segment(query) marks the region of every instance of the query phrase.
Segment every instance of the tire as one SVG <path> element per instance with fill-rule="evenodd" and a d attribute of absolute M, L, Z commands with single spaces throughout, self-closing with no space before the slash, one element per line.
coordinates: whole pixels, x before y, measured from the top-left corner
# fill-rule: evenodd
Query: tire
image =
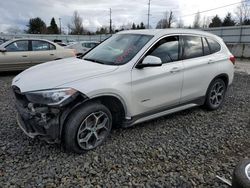
<path fill-rule="evenodd" d="M 225 83 L 222 79 L 218 78 L 211 82 L 209 86 L 206 94 L 206 98 L 204 106 L 209 110 L 215 110 L 219 108 L 220 108 L 224 101 L 227 88 Z"/>
<path fill-rule="evenodd" d="M 246 160 L 242 160 L 235 168 L 233 174 L 232 183 L 232 187 L 235 188 L 250 188 L 250 159 L 244 159 Z M 248 169 L 249 172 L 247 177 L 246 171 Z M 247 166 L 247 169 L 246 168 Z"/>
<path fill-rule="evenodd" d="M 93 149 L 97 147 L 103 143 L 107 138 L 110 134 L 111 129 L 112 125 L 112 116 L 108 108 L 103 105 L 99 103 L 93 102 L 88 102 L 70 114 L 66 123 L 64 127 L 63 135 L 63 145 L 67 152 L 68 151 L 78 153 L 80 154 Z"/>

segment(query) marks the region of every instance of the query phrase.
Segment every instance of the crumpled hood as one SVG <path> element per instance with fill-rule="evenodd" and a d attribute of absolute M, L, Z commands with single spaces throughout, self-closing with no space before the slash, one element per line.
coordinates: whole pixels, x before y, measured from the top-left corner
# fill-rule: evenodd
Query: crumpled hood
<path fill-rule="evenodd" d="M 30 68 L 24 71 L 18 75 L 13 79 L 12 84 L 20 88 L 21 92 L 49 89 L 55 88 L 61 85 L 78 80 L 83 79 L 89 78 L 102 75 L 113 71 L 119 68 L 116 66 L 104 65 L 92 62 L 91 62 L 76 58 L 68 58 L 64 59 L 41 64 Z"/>

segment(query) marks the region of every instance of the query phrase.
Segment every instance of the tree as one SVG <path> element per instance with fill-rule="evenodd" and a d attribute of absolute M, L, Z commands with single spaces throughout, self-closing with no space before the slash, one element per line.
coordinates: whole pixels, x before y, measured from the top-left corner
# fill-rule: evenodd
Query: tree
<path fill-rule="evenodd" d="M 167 22 L 167 28 L 171 28 L 171 26 L 174 21 L 174 16 L 172 11 L 168 12 L 167 10 L 165 13 L 165 18 Z"/>
<path fill-rule="evenodd" d="M 138 24 L 137 23 L 136 29 L 140 29 L 140 25 Z"/>
<path fill-rule="evenodd" d="M 29 24 L 27 26 L 28 28 L 27 33 L 34 34 L 45 34 L 47 29 L 46 26 L 45 22 L 40 18 L 38 17 L 36 18 L 32 18 L 29 20 Z"/>
<path fill-rule="evenodd" d="M 202 28 L 208 28 L 211 21 L 209 17 L 204 16 L 203 19 L 202 24 Z"/>
<path fill-rule="evenodd" d="M 175 21 L 175 19 L 172 11 L 168 12 L 170 11 L 166 11 L 164 14 L 164 18 L 162 19 L 158 22 L 156 27 L 157 29 L 162 28 L 171 28 L 172 25 Z"/>
<path fill-rule="evenodd" d="M 132 27 L 131 29 L 135 30 L 136 28 L 135 22 L 134 24 L 133 22 Z"/>
<path fill-rule="evenodd" d="M 70 34 L 76 35 L 80 35 L 86 33 L 86 32 L 83 27 L 82 22 L 83 22 L 82 19 L 77 11 L 74 11 L 72 19 L 72 24 L 68 24 L 68 28 L 70 29 Z"/>
<path fill-rule="evenodd" d="M 245 19 L 243 23 L 243 25 L 250 25 L 250 19 Z"/>
<path fill-rule="evenodd" d="M 54 16 L 51 20 L 50 25 L 47 29 L 47 32 L 50 34 L 59 34 L 59 30 L 54 18 Z"/>
<path fill-rule="evenodd" d="M 222 23 L 222 26 L 234 26 L 236 24 L 234 20 L 233 21 L 231 13 L 228 13 L 224 19 Z"/>
<path fill-rule="evenodd" d="M 109 27 L 107 26 L 102 26 L 101 28 L 97 29 L 96 34 L 107 34 L 109 30 Z"/>
<path fill-rule="evenodd" d="M 240 25 L 244 25 L 250 17 L 250 8 L 247 3 L 248 2 L 244 2 L 242 1 L 240 5 L 237 7 L 235 12 L 236 16 L 237 23 Z"/>
<path fill-rule="evenodd" d="M 184 24 L 182 19 L 180 18 L 177 22 L 176 26 L 178 27 L 176 28 L 184 28 Z"/>
<path fill-rule="evenodd" d="M 193 24 L 193 28 L 200 28 L 201 26 L 201 18 L 199 10 L 195 15 Z"/>
<path fill-rule="evenodd" d="M 222 22 L 218 15 L 217 15 L 213 17 L 212 20 L 212 21 L 209 25 L 210 29 L 212 27 L 220 27 L 222 24 Z"/>
<path fill-rule="evenodd" d="M 145 26 L 143 22 L 141 22 L 140 25 L 140 29 L 145 29 Z"/>

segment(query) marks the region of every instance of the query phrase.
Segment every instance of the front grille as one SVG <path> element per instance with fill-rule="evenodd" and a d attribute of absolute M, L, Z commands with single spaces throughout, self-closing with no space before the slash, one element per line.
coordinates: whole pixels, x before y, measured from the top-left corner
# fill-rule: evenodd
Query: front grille
<path fill-rule="evenodd" d="M 17 86 L 12 86 L 12 89 L 15 97 L 18 103 L 22 105 L 23 107 L 27 107 L 29 102 L 25 95 L 21 93 L 20 87 L 19 89 Z"/>

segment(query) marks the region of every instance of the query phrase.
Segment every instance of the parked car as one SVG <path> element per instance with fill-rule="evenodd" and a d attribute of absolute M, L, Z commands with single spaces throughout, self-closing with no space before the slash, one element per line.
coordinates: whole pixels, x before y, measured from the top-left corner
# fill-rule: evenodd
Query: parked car
<path fill-rule="evenodd" d="M 91 49 L 98 45 L 101 42 L 93 41 L 83 41 L 79 42 L 72 44 L 69 45 L 65 48 L 74 49 L 76 50 L 76 54 L 78 55 L 82 55 L 89 51 Z"/>
<path fill-rule="evenodd" d="M 4 39 L 0 39 L 0 45 L 4 43 L 6 41 Z"/>
<path fill-rule="evenodd" d="M 16 39 L 8 41 L 7 42 L 1 45 L 0 46 L 0 72 L 8 71 L 12 71 L 23 70 L 37 64 L 49 61 L 61 59 L 69 57 L 73 57 L 76 55 L 75 54 L 74 50 L 66 49 L 62 47 L 57 44 L 47 40 L 37 39 Z"/>
<path fill-rule="evenodd" d="M 38 136 L 50 142 L 61 142 L 67 150 L 81 153 L 97 147 L 107 139 L 113 126 L 127 127 L 165 115 L 192 107 L 203 105 L 210 110 L 215 110 L 222 106 L 227 89 L 233 82 L 235 58 L 229 51 L 221 38 L 209 33 L 195 30 L 175 29 L 167 29 L 163 30 L 142 30 L 124 31 L 114 35 L 86 54 L 83 59 L 71 58 L 42 64 L 31 68 L 18 75 L 13 79 L 12 85 L 16 98 L 18 114 L 18 123 L 23 131 L 32 138 Z"/>
<path fill-rule="evenodd" d="M 56 38 L 53 42 L 59 45 L 64 47 L 68 45 L 61 40 L 57 39 Z"/>

